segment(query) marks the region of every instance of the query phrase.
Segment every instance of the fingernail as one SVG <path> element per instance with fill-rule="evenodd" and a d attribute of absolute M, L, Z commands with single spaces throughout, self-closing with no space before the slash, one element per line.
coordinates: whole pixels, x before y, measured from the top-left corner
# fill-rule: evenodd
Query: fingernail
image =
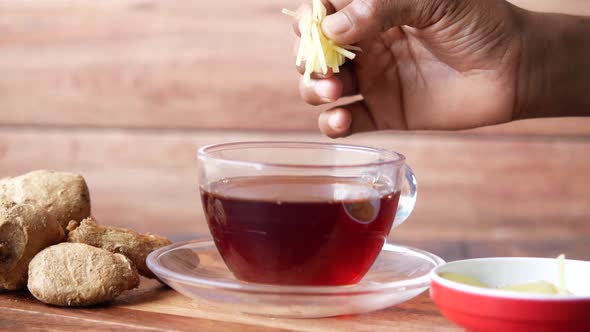
<path fill-rule="evenodd" d="M 330 96 L 331 82 L 324 80 L 319 79 L 321 80 L 313 80 L 313 88 L 316 94 L 321 98 L 323 102 L 333 102 L 334 100 L 333 96 Z"/>
<path fill-rule="evenodd" d="M 329 116 L 328 120 L 328 124 L 330 127 L 331 128 L 335 130 L 339 130 L 342 129 L 342 122 L 338 113 L 337 113 Z"/>
<path fill-rule="evenodd" d="M 341 12 L 338 12 L 333 14 L 326 17 L 323 22 L 323 27 L 330 32 L 334 34 L 341 34 L 347 31 L 352 28 L 352 23 L 346 15 Z"/>

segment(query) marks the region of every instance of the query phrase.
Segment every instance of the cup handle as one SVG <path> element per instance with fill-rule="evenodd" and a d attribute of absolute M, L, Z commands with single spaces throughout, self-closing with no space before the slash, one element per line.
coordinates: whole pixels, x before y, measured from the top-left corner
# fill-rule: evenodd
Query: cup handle
<path fill-rule="evenodd" d="M 398 207 L 393 224 L 393 228 L 400 226 L 405 220 L 409 217 L 413 210 L 416 202 L 417 194 L 417 180 L 412 170 L 408 165 L 404 165 L 402 171 L 402 182 L 400 190 L 400 197 Z"/>

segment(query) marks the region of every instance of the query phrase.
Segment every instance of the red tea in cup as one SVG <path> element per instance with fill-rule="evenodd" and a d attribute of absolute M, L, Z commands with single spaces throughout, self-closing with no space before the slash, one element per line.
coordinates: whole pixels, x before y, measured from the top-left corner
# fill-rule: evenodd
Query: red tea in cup
<path fill-rule="evenodd" d="M 326 286 L 355 284 L 363 278 L 379 255 L 391 229 L 403 223 L 411 213 L 416 199 L 416 181 L 413 173 L 406 163 L 403 155 L 390 150 L 360 146 L 326 143 L 288 142 L 238 142 L 203 147 L 198 151 L 199 167 L 198 173 L 203 208 L 211 235 L 222 258 L 237 279 L 249 282 L 282 285 Z"/>
<path fill-rule="evenodd" d="M 202 201 L 209 228 L 217 247 L 227 266 L 238 279 L 251 282 L 286 285 L 344 285 L 357 283 L 367 272 L 377 257 L 391 229 L 398 205 L 399 192 L 383 190 L 384 184 L 367 183 L 365 179 L 350 177 L 316 176 L 296 176 L 257 176 L 229 178 L 210 183 L 207 190 L 201 189 Z"/>

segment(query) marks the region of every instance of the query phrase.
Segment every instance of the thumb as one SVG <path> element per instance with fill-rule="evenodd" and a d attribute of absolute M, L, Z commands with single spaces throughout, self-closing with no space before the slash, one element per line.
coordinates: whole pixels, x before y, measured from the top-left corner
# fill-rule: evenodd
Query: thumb
<path fill-rule="evenodd" d="M 435 22 L 436 21 L 435 14 L 442 12 L 440 9 L 440 0 L 353 0 L 344 7 L 325 18 L 322 24 L 322 28 L 326 36 L 338 43 L 345 44 L 352 44 L 373 36 L 392 27 L 402 25 L 409 25 L 418 28 L 422 28 Z"/>

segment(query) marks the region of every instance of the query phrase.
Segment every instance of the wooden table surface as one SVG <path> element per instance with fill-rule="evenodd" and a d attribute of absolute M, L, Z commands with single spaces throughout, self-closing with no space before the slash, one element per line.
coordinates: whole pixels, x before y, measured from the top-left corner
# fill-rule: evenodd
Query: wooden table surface
<path fill-rule="evenodd" d="M 407 302 L 397 306 L 374 312 L 360 315 L 315 319 L 291 319 L 262 317 L 219 309 L 200 300 L 192 300 L 159 283 L 155 280 L 142 278 L 140 288 L 125 293 L 110 304 L 89 308 L 60 308 L 45 305 L 37 301 L 27 292 L 13 292 L 0 295 L 0 331 L 28 330 L 73 331 L 89 330 L 104 331 L 163 331 L 167 330 L 188 331 L 390 331 L 458 331 L 462 330 L 441 316 L 426 292 Z M 429 249 L 446 258 L 455 259 L 469 257 L 502 254 L 512 251 L 522 255 L 544 253 L 551 247 L 540 244 L 528 246 L 493 243 L 487 244 L 483 241 L 466 242 L 462 241 L 447 242 L 443 244 L 431 242 L 405 242 Z M 585 244 L 567 252 L 575 256 L 590 259 L 588 252 L 589 245 Z M 185 234 L 182 238 L 191 237 Z M 560 246 L 568 246 L 562 242 Z"/>
<path fill-rule="evenodd" d="M 160 233 L 179 241 L 207 235 L 198 197 L 195 150 L 205 144 L 250 140 L 288 140 L 329 141 L 316 133 L 317 109 L 305 105 L 298 99 L 291 52 L 293 39 L 287 19 L 278 13 L 281 7 L 294 8 L 300 0 L 248 0 L 247 5 L 209 0 L 187 1 L 182 0 L 24 1 L 0 0 L 0 176 L 16 175 L 33 169 L 48 168 L 83 173 L 90 187 L 94 216 L 102 223 L 130 227 L 142 232 Z M 416 133 L 386 132 L 360 135 L 338 141 L 394 149 L 406 155 L 419 180 L 418 204 L 409 221 L 391 234 L 391 242 L 427 249 L 449 261 L 465 258 L 493 256 L 531 256 L 554 257 L 563 252 L 575 259 L 590 260 L 590 119 L 542 119 L 453 133 Z M 309 320 L 263 318 L 214 308 L 198 301 L 192 301 L 153 280 L 143 279 L 140 288 L 124 294 L 110 305 L 79 309 L 66 309 L 42 305 L 26 292 L 7 292 L 0 294 L 0 331 L 29 330 L 77 331 L 94 330 L 278 331 L 283 330 L 327 331 L 402 331 L 459 330 L 442 317 L 426 293 L 402 305 L 363 315 Z M 536 10 L 590 15 L 590 0 L 513 0 L 519 5 Z"/>
<path fill-rule="evenodd" d="M 64 309 L 49 307 L 39 303 L 27 293 L 12 294 L 0 296 L 0 308 L 2 312 L 0 331 L 14 331 L 34 327 L 40 330 L 65 331 L 97 330 L 106 331 L 136 330 L 155 331 L 173 330 L 186 331 L 282 331 L 286 330 L 305 331 L 406 331 L 432 330 L 455 331 L 459 330 L 440 315 L 426 293 L 402 305 L 371 313 L 355 316 L 315 319 L 289 319 L 260 317 L 233 312 L 223 311 L 197 300 L 191 300 L 160 284 L 156 281 L 143 279 L 141 287 L 122 296 L 110 305 L 83 309 Z"/>

